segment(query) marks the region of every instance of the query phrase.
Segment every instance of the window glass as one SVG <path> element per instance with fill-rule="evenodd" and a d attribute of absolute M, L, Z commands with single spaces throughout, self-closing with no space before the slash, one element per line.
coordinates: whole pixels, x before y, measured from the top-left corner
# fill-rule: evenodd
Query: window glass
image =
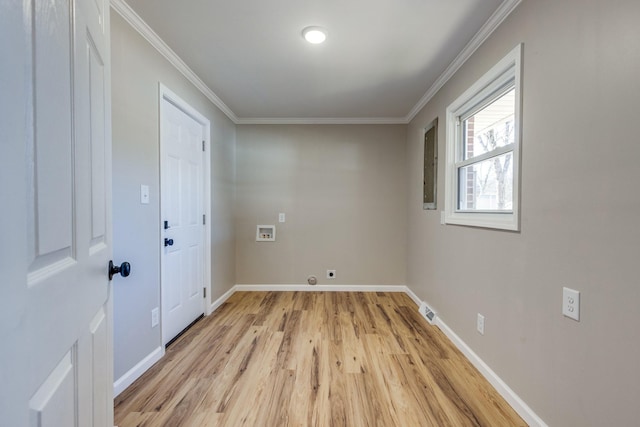
<path fill-rule="evenodd" d="M 513 165 L 512 158 L 513 154 L 510 152 L 484 161 L 478 162 L 459 169 L 459 209 L 469 211 L 475 210 L 480 211 L 503 211 L 510 212 L 513 208 Z"/>
<path fill-rule="evenodd" d="M 515 89 L 511 88 L 484 106 L 463 121 L 463 129 L 459 142 L 463 160 L 471 160 L 475 162 L 459 162 L 458 171 L 458 209 L 464 211 L 511 211 L 513 207 L 513 159 L 515 102 Z M 487 154 L 495 154 L 495 156 L 487 159 Z M 510 150 L 505 153 L 505 149 Z"/>
<path fill-rule="evenodd" d="M 505 146 L 514 143 L 515 89 L 511 88 L 508 92 L 500 96 L 491 103 L 464 120 L 463 145 L 464 159 L 468 159 L 495 150 L 496 148 Z"/>

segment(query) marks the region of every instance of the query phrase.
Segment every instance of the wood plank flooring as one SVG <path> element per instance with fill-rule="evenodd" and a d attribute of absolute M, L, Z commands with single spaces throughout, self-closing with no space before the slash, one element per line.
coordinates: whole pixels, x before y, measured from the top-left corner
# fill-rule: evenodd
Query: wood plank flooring
<path fill-rule="evenodd" d="M 235 294 L 213 314 L 197 323 L 167 349 L 166 356 L 115 399 L 115 420 L 118 427 L 143 426 L 267 426 L 526 426 L 526 424 L 439 330 L 421 318 L 415 305 L 404 293 L 240 292 Z"/>

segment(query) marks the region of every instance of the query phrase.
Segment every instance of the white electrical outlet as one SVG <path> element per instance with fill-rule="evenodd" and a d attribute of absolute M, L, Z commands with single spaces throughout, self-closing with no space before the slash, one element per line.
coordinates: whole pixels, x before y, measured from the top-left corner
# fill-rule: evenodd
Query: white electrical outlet
<path fill-rule="evenodd" d="M 154 327 L 158 325 L 159 323 L 159 308 L 155 307 L 157 308 L 152 309 L 151 312 L 151 327 Z"/>
<path fill-rule="evenodd" d="M 563 287 L 563 303 L 562 312 L 564 316 L 571 318 L 577 321 L 581 320 L 580 319 L 580 292 L 569 288 Z"/>
<path fill-rule="evenodd" d="M 479 313 L 477 315 L 477 331 L 482 335 L 484 335 L 485 319 L 485 317 Z"/>
<path fill-rule="evenodd" d="M 280 223 L 284 223 L 286 218 L 285 213 L 279 213 L 279 221 Z"/>
<path fill-rule="evenodd" d="M 327 270 L 326 273 L 327 273 L 326 275 L 327 279 L 335 279 L 336 277 L 336 270 Z"/>

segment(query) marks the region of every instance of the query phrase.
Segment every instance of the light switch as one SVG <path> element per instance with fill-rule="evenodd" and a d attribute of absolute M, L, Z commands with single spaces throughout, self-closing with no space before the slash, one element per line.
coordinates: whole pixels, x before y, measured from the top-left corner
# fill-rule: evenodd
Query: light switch
<path fill-rule="evenodd" d="M 141 185 L 140 190 L 140 200 L 141 204 L 149 204 L 149 186 L 147 185 Z"/>

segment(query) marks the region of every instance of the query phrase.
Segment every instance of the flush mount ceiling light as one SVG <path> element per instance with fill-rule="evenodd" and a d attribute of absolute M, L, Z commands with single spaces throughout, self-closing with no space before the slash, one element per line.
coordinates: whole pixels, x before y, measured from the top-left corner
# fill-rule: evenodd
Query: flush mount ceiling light
<path fill-rule="evenodd" d="M 326 30 L 320 27 L 315 26 L 311 26 L 303 29 L 302 33 L 304 38 L 309 42 L 313 44 L 318 44 L 323 43 L 326 39 L 327 34 Z"/>

